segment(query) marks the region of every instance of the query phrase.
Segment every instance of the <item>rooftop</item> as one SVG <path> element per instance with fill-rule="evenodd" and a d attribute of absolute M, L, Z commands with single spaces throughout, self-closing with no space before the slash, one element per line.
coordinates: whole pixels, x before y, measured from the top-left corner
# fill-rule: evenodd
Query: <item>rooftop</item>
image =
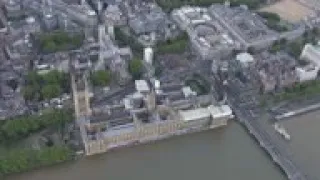
<path fill-rule="evenodd" d="M 265 40 L 268 36 L 268 38 L 273 37 L 279 35 L 274 31 L 270 30 L 263 22 L 261 18 L 247 9 L 241 6 L 237 7 L 231 7 L 223 5 L 216 4 L 209 7 L 209 13 L 223 24 L 230 32 L 240 40 L 244 40 L 246 42 L 251 43 L 256 41 Z"/>
<path fill-rule="evenodd" d="M 161 89 L 163 93 L 175 92 L 176 91 L 181 91 L 181 90 L 183 86 L 182 84 L 164 84 L 162 85 L 161 85 L 160 89 Z"/>
<path fill-rule="evenodd" d="M 179 26 L 181 30 L 186 30 L 190 38 L 193 48 L 200 54 L 203 59 L 212 59 L 216 54 L 222 55 L 221 51 L 228 51 L 233 48 L 237 45 L 234 39 L 229 32 L 225 30 L 218 20 L 213 18 L 208 12 L 207 8 L 202 8 L 195 6 L 185 6 L 178 9 L 173 10 L 172 14 L 172 18 Z"/>
<path fill-rule="evenodd" d="M 230 116 L 232 115 L 232 111 L 230 107 L 228 105 L 216 106 L 211 105 L 211 106 L 208 107 L 208 109 L 212 117 L 212 118 L 216 119 L 214 118 L 218 118 L 226 116 Z"/>
<path fill-rule="evenodd" d="M 137 90 L 139 92 L 146 92 L 150 91 L 150 89 L 148 83 L 144 80 L 135 80 L 136 91 Z"/>
<path fill-rule="evenodd" d="M 187 97 L 192 96 L 198 94 L 196 92 L 192 91 L 192 89 L 188 86 L 185 87 L 184 88 L 183 86 L 182 91 L 185 97 Z"/>
<path fill-rule="evenodd" d="M 166 24 L 171 22 L 167 19 L 167 15 L 162 11 L 162 9 L 155 4 L 153 3 L 140 3 L 139 5 L 137 4 L 133 5 L 133 7 L 129 8 L 129 25 L 132 30 L 138 35 L 147 33 L 163 31 L 166 26 Z"/>
<path fill-rule="evenodd" d="M 133 123 L 129 124 L 128 124 L 115 127 L 107 130 L 108 131 L 103 132 L 103 136 L 111 136 L 120 135 L 125 133 L 132 132 L 134 129 L 135 128 Z"/>
<path fill-rule="evenodd" d="M 252 55 L 248 53 L 241 53 L 236 56 L 236 60 L 240 61 L 241 63 L 246 64 L 254 62 L 254 59 Z"/>
<path fill-rule="evenodd" d="M 183 121 L 191 121 L 210 117 L 210 111 L 209 113 L 208 109 L 204 108 L 197 108 L 199 109 L 187 110 L 183 111 L 179 111 L 179 113 Z"/>
<path fill-rule="evenodd" d="M 147 14 L 142 14 L 138 15 L 134 18 L 132 18 L 129 22 L 129 24 L 133 31 L 137 34 L 149 33 L 163 29 L 165 26 L 166 19 L 165 14 L 153 12 L 155 13 Z"/>

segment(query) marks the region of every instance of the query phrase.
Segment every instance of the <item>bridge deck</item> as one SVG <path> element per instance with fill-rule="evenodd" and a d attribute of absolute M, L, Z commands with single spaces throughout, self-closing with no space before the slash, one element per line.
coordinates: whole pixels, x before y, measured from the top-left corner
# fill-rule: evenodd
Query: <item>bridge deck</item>
<path fill-rule="evenodd" d="M 239 120 L 239 121 L 243 123 L 249 131 L 257 140 L 260 144 L 270 155 L 275 162 L 281 167 L 288 177 L 288 179 L 293 180 L 307 180 L 307 178 L 303 174 L 300 169 L 296 166 L 290 158 L 286 156 L 284 151 L 282 151 L 280 147 L 277 146 L 275 142 L 272 141 L 272 139 L 268 133 L 259 126 L 258 121 L 257 123 L 255 119 L 253 119 L 249 112 L 247 113 L 246 111 L 234 110 L 235 114 Z"/>

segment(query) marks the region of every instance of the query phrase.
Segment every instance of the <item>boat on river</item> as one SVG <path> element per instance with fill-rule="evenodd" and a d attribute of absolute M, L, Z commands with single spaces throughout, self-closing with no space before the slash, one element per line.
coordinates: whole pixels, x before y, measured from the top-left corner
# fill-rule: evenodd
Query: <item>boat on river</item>
<path fill-rule="evenodd" d="M 284 127 L 277 123 L 275 123 L 274 126 L 275 130 L 282 136 L 285 137 L 283 138 L 289 141 L 291 138 L 290 134 L 288 133 Z"/>

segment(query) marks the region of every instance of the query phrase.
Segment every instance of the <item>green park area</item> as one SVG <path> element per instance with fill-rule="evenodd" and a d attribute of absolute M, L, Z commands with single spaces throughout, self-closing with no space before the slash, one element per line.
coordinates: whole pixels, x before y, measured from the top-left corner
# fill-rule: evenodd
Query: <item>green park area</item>
<path fill-rule="evenodd" d="M 41 52 L 46 53 L 51 53 L 61 51 L 65 51 L 79 48 L 82 44 L 84 39 L 84 36 L 80 33 L 71 34 L 67 32 L 61 31 L 54 31 L 56 32 L 44 33 L 39 35 L 39 43 Z"/>
<path fill-rule="evenodd" d="M 69 92 L 70 90 L 70 79 L 68 74 L 55 70 L 53 70 L 45 74 L 38 74 L 37 72 L 33 71 L 29 72 L 26 77 L 26 85 L 23 89 L 23 94 L 25 99 L 29 101 L 49 100 L 50 99 L 57 97 L 63 93 L 65 92 Z"/>
<path fill-rule="evenodd" d="M 61 131 L 69 123 L 73 120 L 73 117 L 69 110 L 46 110 L 40 115 L 33 115 L 23 116 L 5 120 L 0 122 L 0 177 L 13 173 L 17 173 L 40 167 L 54 164 L 72 159 L 74 155 L 73 151 L 68 146 L 64 145 L 47 144 L 42 147 L 36 148 L 38 149 L 22 146 L 22 144 L 30 137 L 35 135 L 44 130 L 51 129 L 57 131 Z"/>
<path fill-rule="evenodd" d="M 71 122 L 73 118 L 71 113 L 66 110 L 49 110 L 42 113 L 42 115 L 31 115 L 18 117 L 11 119 L 5 120 L 0 122 L 0 143 L 9 144 L 23 139 L 30 135 L 30 134 L 38 132 L 44 129 L 52 127 L 55 128 L 60 128 L 66 124 L 66 123 Z"/>
<path fill-rule="evenodd" d="M 47 147 L 40 150 L 26 149 L 16 149 L 12 150 L 4 155 L 0 155 L 0 177 L 10 174 L 22 172 L 40 167 L 47 166 L 66 161 L 73 159 L 73 152 L 68 147 L 64 146 L 54 146 L 52 147 Z"/>
<path fill-rule="evenodd" d="M 158 43 L 157 48 L 157 53 L 164 54 L 168 54 L 181 53 L 185 52 L 186 49 L 188 44 L 189 40 L 187 33 L 183 33 L 183 34 L 173 39 L 170 39 L 166 41 Z"/>

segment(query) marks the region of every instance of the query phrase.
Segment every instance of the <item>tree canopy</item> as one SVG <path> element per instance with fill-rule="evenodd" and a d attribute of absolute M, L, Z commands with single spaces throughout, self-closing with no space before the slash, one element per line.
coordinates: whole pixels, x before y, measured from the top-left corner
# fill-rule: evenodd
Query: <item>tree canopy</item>
<path fill-rule="evenodd" d="M 258 12 L 258 16 L 259 15 L 265 19 L 266 20 L 266 24 L 269 28 L 279 32 L 288 31 L 288 29 L 289 29 L 287 25 L 282 22 L 280 16 L 277 14 L 269 12 Z"/>
<path fill-rule="evenodd" d="M 6 121 L 1 122 L 0 127 L 0 143 L 2 142 L 11 143 L 24 138 L 31 134 L 31 133 L 36 132 L 43 129 L 51 127 L 57 127 L 59 128 L 63 126 L 67 123 L 72 121 L 73 119 L 72 113 L 71 113 L 67 110 L 52 110 L 45 112 L 41 115 L 34 115 L 17 117 L 12 119 L 4 120 Z"/>
<path fill-rule="evenodd" d="M 96 71 L 91 74 L 91 80 L 94 86 L 106 86 L 110 83 L 111 77 L 111 73 L 109 71 L 105 70 L 98 70 L 100 71 Z"/>
<path fill-rule="evenodd" d="M 60 131 L 69 123 L 73 120 L 72 113 L 68 110 L 62 110 L 48 109 L 43 111 L 41 115 L 32 115 L 16 117 L 11 119 L 4 120 L 0 122 L 0 146 L 1 150 L 0 157 L 0 180 L 3 174 L 4 175 L 21 172 L 35 168 L 54 164 L 72 159 L 74 154 L 72 150 L 68 147 L 63 145 L 49 145 L 43 146 L 38 150 L 27 148 L 26 147 L 17 149 L 17 145 L 21 144 L 25 139 L 34 134 L 46 129 L 58 130 Z"/>
<path fill-rule="evenodd" d="M 42 75 L 38 74 L 36 71 L 32 71 L 27 74 L 26 79 L 26 85 L 23 89 L 23 94 L 26 100 L 34 100 L 51 99 L 58 96 L 63 92 L 69 92 L 70 86 L 70 82 L 68 74 L 54 70 Z"/>
<path fill-rule="evenodd" d="M 40 50 L 41 48 L 42 52 L 49 53 L 60 51 L 68 50 L 77 48 L 81 46 L 84 38 L 82 34 L 69 34 L 68 32 L 60 31 L 54 31 L 56 32 L 45 33 L 40 35 L 39 38 Z"/>
<path fill-rule="evenodd" d="M 162 42 L 157 45 L 157 53 L 183 53 L 186 49 L 188 42 L 189 41 L 187 33 L 184 32 L 183 34 L 179 36 L 174 39 L 165 41 L 166 42 Z"/>
<path fill-rule="evenodd" d="M 51 71 L 46 74 L 41 76 L 43 79 L 45 83 L 50 84 L 57 84 L 61 83 L 64 79 L 65 74 L 56 70 L 53 70 Z"/>
<path fill-rule="evenodd" d="M 273 45 L 270 49 L 271 52 L 276 52 L 282 50 L 283 50 L 287 52 L 294 57 L 298 59 L 305 45 L 305 44 L 309 43 L 316 44 L 320 37 L 319 28 L 313 28 L 315 29 L 308 30 L 300 37 L 292 41 L 288 41 L 284 39 L 280 39 L 279 41 L 275 41 Z"/>
<path fill-rule="evenodd" d="M 62 91 L 60 86 L 58 85 L 60 84 L 50 84 L 43 86 L 43 88 L 41 90 L 41 95 L 46 99 L 51 99 L 56 97 L 60 95 Z"/>
<path fill-rule="evenodd" d="M 143 65 L 142 60 L 138 59 L 139 58 L 135 58 L 129 62 L 129 71 L 132 76 L 134 80 L 140 79 L 143 73 Z"/>
<path fill-rule="evenodd" d="M 133 52 L 137 54 L 141 54 L 143 52 L 143 48 L 142 44 L 132 37 L 133 36 L 128 35 L 121 30 L 120 28 L 116 27 L 115 30 L 115 38 L 117 42 L 120 46 L 130 46 L 132 48 Z"/>
<path fill-rule="evenodd" d="M 35 168 L 43 166 L 53 165 L 54 164 L 72 159 L 73 155 L 73 151 L 69 148 L 65 146 L 55 146 L 51 147 L 47 147 L 40 150 L 26 149 L 17 149 L 11 150 L 7 153 L 0 156 L 0 175 L 4 175 L 21 172 Z"/>

